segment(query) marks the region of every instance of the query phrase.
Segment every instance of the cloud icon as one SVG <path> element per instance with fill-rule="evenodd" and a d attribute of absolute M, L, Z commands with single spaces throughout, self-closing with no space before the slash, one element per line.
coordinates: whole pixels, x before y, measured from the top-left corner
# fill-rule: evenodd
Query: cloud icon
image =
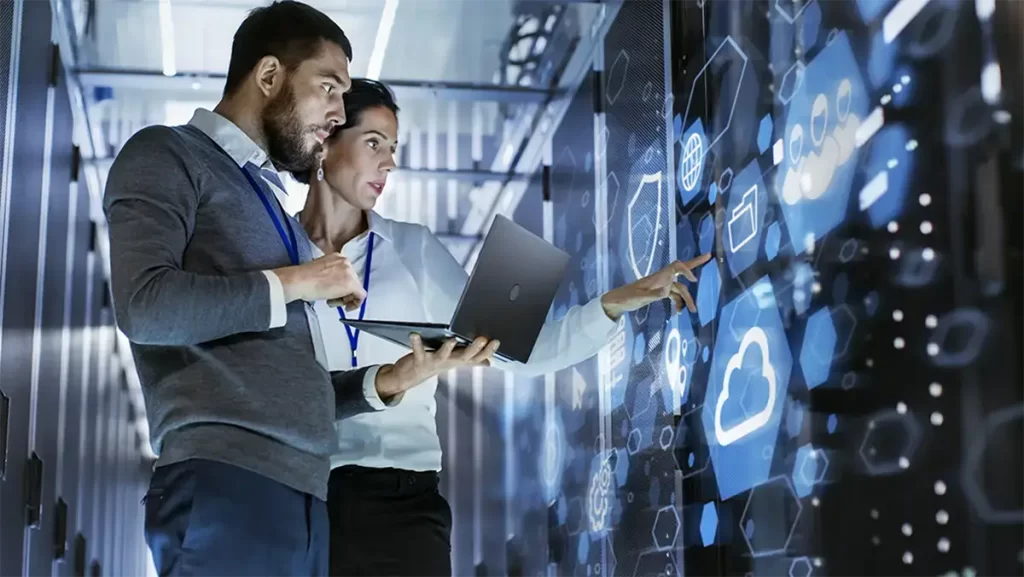
<path fill-rule="evenodd" d="M 726 366 L 722 391 L 717 401 L 714 417 L 714 432 L 719 443 L 723 446 L 727 446 L 749 435 L 764 426 L 769 420 L 776 401 L 777 393 L 777 384 L 775 372 L 770 362 L 767 335 L 760 327 L 753 327 L 744 334 L 738 352 L 730 358 Z M 740 368 L 747 348 L 755 343 L 760 349 L 762 361 L 762 375 L 768 385 L 768 400 L 764 409 L 735 426 L 728 429 L 723 429 L 721 420 L 724 406 L 729 397 L 730 391 L 730 380 L 733 374 Z"/>

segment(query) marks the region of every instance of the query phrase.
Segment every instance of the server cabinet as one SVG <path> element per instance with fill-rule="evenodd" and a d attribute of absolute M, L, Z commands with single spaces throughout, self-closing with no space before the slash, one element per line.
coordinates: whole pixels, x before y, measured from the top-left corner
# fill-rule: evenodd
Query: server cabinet
<path fill-rule="evenodd" d="M 21 2 L 14 5 L 16 17 L 13 24 L 21 38 L 16 50 L 12 52 L 12 61 L 19 60 L 12 69 L 16 100 L 8 103 L 10 125 L 7 141 L 13 145 L 5 154 L 5 182 L 9 184 L 4 233 L 7 239 L 0 269 L 0 284 L 2 295 L 2 335 L 0 339 L 0 382 L 9 401 L 9 410 L 6 469 L 0 494 L 0 575 L 22 574 L 27 523 L 39 524 L 38 516 L 42 505 L 42 478 L 54 463 L 44 461 L 37 452 L 29 453 L 29 427 L 31 419 L 33 333 L 37 277 L 36 272 L 40 239 L 39 227 L 44 173 L 46 97 L 50 74 L 51 11 L 48 2 Z"/>
<path fill-rule="evenodd" d="M 46 94 L 45 132 L 50 136 L 44 143 L 44 176 L 41 192 L 39 228 L 40 243 L 36 267 L 36 293 L 34 301 L 34 316 L 32 370 L 32 386 L 36 391 L 35 414 L 30 423 L 30 445 L 44 465 L 40 497 L 40 518 L 37 526 L 29 529 L 28 575 L 49 574 L 55 554 L 54 541 L 61 529 L 63 505 L 59 507 L 56 495 L 56 476 L 58 465 L 57 445 L 63 398 L 61 394 L 63 372 L 67 361 L 63 344 L 67 309 L 65 302 L 69 272 L 68 247 L 73 120 L 63 70 L 55 44 L 51 51 L 49 85 Z"/>

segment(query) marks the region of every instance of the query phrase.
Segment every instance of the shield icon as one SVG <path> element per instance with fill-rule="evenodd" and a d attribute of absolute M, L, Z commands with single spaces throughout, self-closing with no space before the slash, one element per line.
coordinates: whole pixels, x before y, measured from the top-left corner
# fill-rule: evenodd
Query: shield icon
<path fill-rule="evenodd" d="M 637 279 L 648 276 L 651 272 L 655 257 L 655 251 L 662 218 L 662 171 L 651 174 L 644 174 L 641 178 L 637 189 L 632 196 L 627 209 L 628 227 L 628 255 L 632 271 Z"/>

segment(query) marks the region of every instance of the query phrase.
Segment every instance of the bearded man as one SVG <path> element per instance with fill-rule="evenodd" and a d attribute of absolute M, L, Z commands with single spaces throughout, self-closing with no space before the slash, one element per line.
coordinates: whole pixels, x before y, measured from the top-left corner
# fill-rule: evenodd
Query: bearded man
<path fill-rule="evenodd" d="M 331 299 L 356 308 L 367 295 L 349 263 L 338 253 L 313 259 L 301 225 L 281 208 L 285 191 L 277 170 L 305 170 L 313 165 L 332 129 L 345 123 L 343 96 L 351 84 L 348 67 L 353 50 L 343 31 L 324 14 L 302 3 L 286 1 L 253 10 L 235 34 L 223 98 L 213 111 L 199 109 L 187 126 L 152 126 L 138 132 L 124 145 L 109 173 L 103 204 L 109 228 L 113 303 L 117 324 L 129 339 L 142 386 L 154 450 L 159 456 L 145 501 L 145 534 L 159 575 L 327 575 L 329 534 L 326 496 L 336 417 L 382 409 L 379 399 L 399 398 L 406 389 L 450 368 L 449 360 L 434 353 L 412 355 L 392 365 L 332 373 L 327 370 L 322 341 L 309 303 Z"/>

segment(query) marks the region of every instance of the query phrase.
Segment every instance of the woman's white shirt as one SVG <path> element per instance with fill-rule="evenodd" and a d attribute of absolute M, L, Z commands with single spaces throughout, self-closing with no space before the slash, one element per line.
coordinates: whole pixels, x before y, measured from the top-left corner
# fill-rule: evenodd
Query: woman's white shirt
<path fill-rule="evenodd" d="M 450 322 L 468 278 L 467 273 L 438 239 L 423 225 L 391 221 L 371 211 L 369 217 L 370 231 L 375 237 L 364 319 L 442 323 Z M 387 407 L 370 389 L 366 391 L 368 401 L 377 410 L 335 421 L 338 444 L 331 461 L 332 467 L 345 465 L 425 471 L 441 470 L 441 448 L 436 429 L 436 377 L 406 392 L 399 402 Z M 547 322 L 542 329 L 528 364 L 496 361 L 493 366 L 521 374 L 536 375 L 552 372 L 574 365 L 593 356 L 609 341 L 617 324 L 606 316 L 598 298 L 585 305 L 571 308 L 563 318 Z M 337 309 L 319 300 L 314 305 L 330 370 L 351 369 L 352 357 L 349 339 Z M 408 349 L 363 332 L 358 339 L 357 357 L 360 366 L 392 363 L 408 353 Z M 341 252 L 352 264 L 359 278 L 363 278 L 369 237 L 368 232 L 348 242 Z M 322 256 L 322 252 L 314 245 L 314 256 Z"/>

